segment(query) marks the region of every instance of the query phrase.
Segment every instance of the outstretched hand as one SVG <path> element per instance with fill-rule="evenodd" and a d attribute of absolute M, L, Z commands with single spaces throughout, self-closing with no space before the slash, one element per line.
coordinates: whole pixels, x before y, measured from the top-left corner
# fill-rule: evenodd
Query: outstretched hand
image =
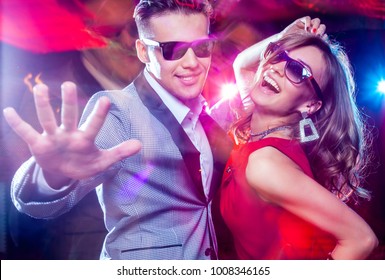
<path fill-rule="evenodd" d="M 289 34 L 296 33 L 300 31 L 304 31 L 312 33 L 321 37 L 326 40 L 327 39 L 326 28 L 325 24 L 321 24 L 321 20 L 318 18 L 311 19 L 309 16 L 307 16 L 296 20 L 288 26 L 282 31 L 281 30 L 280 35 L 283 37 Z"/>
<path fill-rule="evenodd" d="M 53 110 L 49 102 L 48 87 L 43 84 L 39 84 L 34 87 L 34 97 L 37 114 L 40 124 L 44 131 L 41 135 L 33 127 L 23 120 L 20 117 L 13 108 L 7 108 L 3 111 L 6 120 L 11 127 L 28 145 L 31 153 L 43 170 L 47 182 L 53 187 L 59 187 L 67 181 L 71 179 L 84 179 L 93 176 L 109 167 L 115 163 L 138 152 L 141 148 L 141 143 L 137 140 L 128 140 L 108 150 L 100 150 L 95 144 L 95 139 L 103 124 L 108 112 L 110 103 L 107 97 L 103 97 L 98 100 L 97 104 L 90 115 L 82 126 L 78 129 L 78 107 L 76 85 L 70 82 L 65 82 L 62 86 L 62 106 L 61 125 L 58 126 Z"/>

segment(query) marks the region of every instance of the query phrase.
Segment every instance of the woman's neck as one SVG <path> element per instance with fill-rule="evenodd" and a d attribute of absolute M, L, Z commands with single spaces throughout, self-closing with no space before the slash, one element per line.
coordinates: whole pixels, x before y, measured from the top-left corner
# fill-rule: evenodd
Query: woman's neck
<path fill-rule="evenodd" d="M 288 120 L 275 117 L 258 114 L 253 114 L 251 119 L 250 128 L 250 135 L 252 141 L 259 140 L 264 138 L 273 136 L 283 138 L 290 138 L 292 131 L 292 126 L 289 124 L 293 123 L 288 121 Z"/>

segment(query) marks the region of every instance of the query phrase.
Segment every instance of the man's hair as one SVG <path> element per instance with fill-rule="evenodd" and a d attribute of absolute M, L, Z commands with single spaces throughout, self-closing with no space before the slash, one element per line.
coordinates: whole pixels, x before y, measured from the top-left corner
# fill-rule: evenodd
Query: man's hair
<path fill-rule="evenodd" d="M 180 13 L 188 15 L 193 14 L 197 14 L 201 13 L 207 16 L 208 19 L 211 19 L 213 15 L 213 9 L 211 5 L 208 0 L 141 0 L 136 6 L 134 12 L 134 18 L 137 26 L 138 32 L 140 37 L 146 36 L 145 32 L 151 32 L 149 24 L 149 19 L 155 16 L 163 15 L 169 13 Z"/>

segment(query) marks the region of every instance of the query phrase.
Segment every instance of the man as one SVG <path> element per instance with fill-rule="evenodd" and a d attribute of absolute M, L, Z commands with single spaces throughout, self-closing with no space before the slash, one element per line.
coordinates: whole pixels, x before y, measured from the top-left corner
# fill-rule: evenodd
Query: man
<path fill-rule="evenodd" d="M 6 45 L 2 49 L 7 67 L 3 67 L 3 90 L 2 94 L 3 106 L 13 106 L 22 118 L 28 121 L 31 126 L 40 131 L 40 126 L 33 101 L 32 88 L 28 88 L 22 82 L 24 77 L 32 76 L 27 82 L 33 83 L 34 78 L 42 80 L 50 89 L 50 103 L 54 109 L 56 118 L 60 122 L 61 104 L 60 84 L 69 79 L 77 84 L 77 93 L 79 110 L 83 110 L 88 100 L 94 93 L 102 90 L 121 89 L 131 82 L 143 68 L 143 63 L 136 57 L 135 42 L 137 38 L 137 29 L 132 15 L 134 8 L 133 1 L 111 0 L 107 2 L 99 1 L 87 1 L 83 7 L 77 6 L 77 12 L 63 17 L 67 21 L 84 19 L 84 27 L 103 37 L 107 44 L 103 47 L 98 47 L 74 51 L 37 54 Z M 101 209 L 95 191 L 91 191 L 70 212 L 55 219 L 34 219 L 20 212 L 11 204 L 6 209 L 8 222 L 7 227 L 9 236 L 6 253 L 6 259 L 98 259 L 100 255 L 100 249 L 107 232 L 105 226 Z M 9 126 L 3 123 L 1 117 L 1 124 L 2 136 L 0 140 L 0 160 L 3 164 L 1 170 L 3 176 L 0 180 L 8 188 L 11 184 L 12 177 L 20 165 L 31 156 L 28 146 L 15 134 Z M 63 3 L 50 2 L 39 7 L 39 15 L 43 14 L 51 7 L 66 11 L 71 8 L 71 0 Z M 36 16 L 35 5 L 27 5 L 23 4 L 23 8 L 29 10 L 31 19 Z M 62 35 L 54 41 L 50 40 L 50 44 L 57 45 L 66 40 Z M 27 34 L 29 28 L 46 30 L 39 25 L 22 30 Z M 82 12 L 92 16 L 92 20 L 88 17 L 79 17 Z M 37 41 L 46 39 L 46 34 L 43 32 Z M 12 43 L 17 46 L 17 41 Z M 31 46 L 25 45 L 27 49 Z"/>
<path fill-rule="evenodd" d="M 35 86 L 35 102 L 40 123 L 44 131 L 41 135 L 19 118 L 13 109 L 5 109 L 4 114 L 9 124 L 29 146 L 33 157 L 21 166 L 15 176 L 11 194 L 16 208 L 32 216 L 42 218 L 53 218 L 68 211 L 88 193 L 96 189 L 105 218 L 105 223 L 108 231 L 100 258 L 105 259 L 204 259 L 217 258 L 217 246 L 211 208 L 212 200 L 216 192 L 231 145 L 224 132 L 204 111 L 205 100 L 201 95 L 210 65 L 213 42 L 209 35 L 211 8 L 207 1 L 186 2 L 170 0 L 159 1 L 143 0 L 137 5 L 134 14 L 139 34 L 136 47 L 138 57 L 145 65 L 145 69 L 134 82 L 121 91 L 106 91 L 95 94 L 86 107 L 78 130 L 77 117 L 76 89 L 73 83 L 64 83 L 62 87 L 62 124 L 58 127 L 48 100 L 48 88 L 43 85 Z"/>

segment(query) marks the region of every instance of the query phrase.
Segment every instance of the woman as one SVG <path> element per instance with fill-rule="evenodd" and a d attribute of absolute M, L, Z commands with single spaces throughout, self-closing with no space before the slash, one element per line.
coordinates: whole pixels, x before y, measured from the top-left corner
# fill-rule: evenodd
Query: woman
<path fill-rule="evenodd" d="M 220 207 L 224 219 L 233 235 L 237 254 L 240 259 L 366 259 L 379 242 L 374 233 L 364 220 L 345 203 L 360 198 L 370 198 L 369 192 L 362 188 L 362 173 L 367 159 L 363 124 L 353 99 L 354 85 L 348 59 L 340 47 L 327 39 L 324 25 L 318 20 L 307 17 L 295 22 L 281 33 L 251 47 L 239 54 L 234 63 L 235 74 L 242 96 L 248 91 L 252 103 L 244 109 L 244 113 L 231 129 L 236 145 L 226 167 L 222 183 Z"/>

